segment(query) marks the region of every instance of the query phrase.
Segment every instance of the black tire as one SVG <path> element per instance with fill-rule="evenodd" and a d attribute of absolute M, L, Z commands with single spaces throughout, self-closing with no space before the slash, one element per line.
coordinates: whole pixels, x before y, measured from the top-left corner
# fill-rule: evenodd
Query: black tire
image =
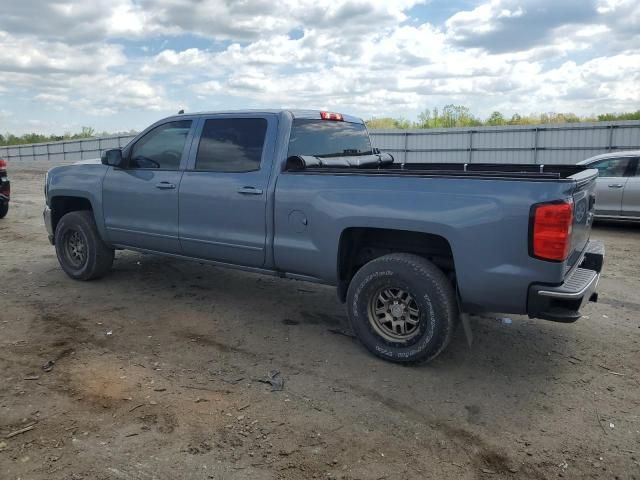
<path fill-rule="evenodd" d="M 458 321 L 458 310 L 454 289 L 450 281 L 441 270 L 425 258 L 413 254 L 397 253 L 383 256 L 372 260 L 357 271 L 348 287 L 347 298 L 348 314 L 353 331 L 365 347 L 374 354 L 386 360 L 399 363 L 416 363 L 430 361 L 440 354 L 449 344 Z M 411 312 L 411 322 L 403 320 L 409 318 Z M 407 331 L 398 333 L 398 329 Z"/>
<path fill-rule="evenodd" d="M 92 212 L 86 211 L 76 211 L 68 213 L 59 220 L 55 232 L 55 247 L 58 260 L 62 268 L 69 277 L 78 280 L 90 280 L 98 278 L 106 274 L 111 268 L 114 257 L 114 251 L 105 244 L 99 235 Z"/>
<path fill-rule="evenodd" d="M 0 219 L 4 218 L 7 214 L 9 209 L 9 202 L 3 202 L 1 203 L 0 204 Z"/>

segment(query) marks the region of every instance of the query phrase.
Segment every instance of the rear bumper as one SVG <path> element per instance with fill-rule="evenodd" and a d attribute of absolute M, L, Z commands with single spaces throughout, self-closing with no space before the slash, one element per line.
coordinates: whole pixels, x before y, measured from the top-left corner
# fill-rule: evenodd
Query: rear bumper
<path fill-rule="evenodd" d="M 589 301 L 597 301 L 597 295 L 596 291 L 604 259 L 605 248 L 603 243 L 598 241 L 590 241 L 585 250 L 584 256 L 579 266 L 569 274 L 561 285 L 553 286 L 541 284 L 534 284 L 530 286 L 528 294 L 528 304 L 527 309 L 529 317 L 567 323 L 574 322 L 581 317 L 580 309 Z"/>
<path fill-rule="evenodd" d="M 47 230 L 49 242 L 53 245 L 54 243 L 54 235 L 52 223 L 51 213 L 51 209 L 47 206 L 46 205 L 43 212 L 43 216 L 46 230 Z"/>

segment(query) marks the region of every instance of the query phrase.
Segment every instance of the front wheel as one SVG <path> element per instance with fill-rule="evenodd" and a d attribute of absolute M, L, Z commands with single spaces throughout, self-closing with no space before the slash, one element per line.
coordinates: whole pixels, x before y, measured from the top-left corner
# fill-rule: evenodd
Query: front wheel
<path fill-rule="evenodd" d="M 413 363 L 430 361 L 442 352 L 450 342 L 458 317 L 457 302 L 452 284 L 442 271 L 425 258 L 412 254 L 398 253 L 383 256 L 372 260 L 357 271 L 350 284 L 347 295 L 348 314 L 353 331 L 366 348 L 383 359 L 399 363 Z"/>
<path fill-rule="evenodd" d="M 9 202 L 0 202 L 0 219 L 4 218 L 7 214 L 9 209 Z"/>
<path fill-rule="evenodd" d="M 62 268 L 69 277 L 78 280 L 89 280 L 101 277 L 109 271 L 112 265 L 114 257 L 114 250 L 108 247 L 99 236 L 92 212 L 88 211 L 74 211 L 63 216 L 57 224 L 55 232 L 55 247 L 58 260 Z"/>

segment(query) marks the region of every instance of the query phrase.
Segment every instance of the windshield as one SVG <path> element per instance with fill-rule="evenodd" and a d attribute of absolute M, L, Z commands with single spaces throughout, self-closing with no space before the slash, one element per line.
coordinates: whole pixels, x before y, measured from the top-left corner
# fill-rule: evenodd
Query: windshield
<path fill-rule="evenodd" d="M 307 119 L 296 119 L 293 123 L 288 152 L 288 156 L 305 155 L 324 157 L 371 154 L 372 152 L 370 140 L 365 125 L 347 122 Z"/>

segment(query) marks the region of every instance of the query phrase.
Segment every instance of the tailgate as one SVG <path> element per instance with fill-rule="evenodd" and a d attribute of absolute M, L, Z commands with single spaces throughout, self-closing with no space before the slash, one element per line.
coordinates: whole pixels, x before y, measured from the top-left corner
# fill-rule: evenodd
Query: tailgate
<path fill-rule="evenodd" d="M 576 187 L 573 193 L 574 211 L 573 219 L 572 240 L 570 254 L 567 260 L 567 270 L 574 266 L 580 259 L 586 247 L 589 240 L 593 219 L 594 207 L 596 199 L 596 186 L 597 170 L 593 169 L 589 169 L 572 176 L 571 178 L 576 180 Z"/>

